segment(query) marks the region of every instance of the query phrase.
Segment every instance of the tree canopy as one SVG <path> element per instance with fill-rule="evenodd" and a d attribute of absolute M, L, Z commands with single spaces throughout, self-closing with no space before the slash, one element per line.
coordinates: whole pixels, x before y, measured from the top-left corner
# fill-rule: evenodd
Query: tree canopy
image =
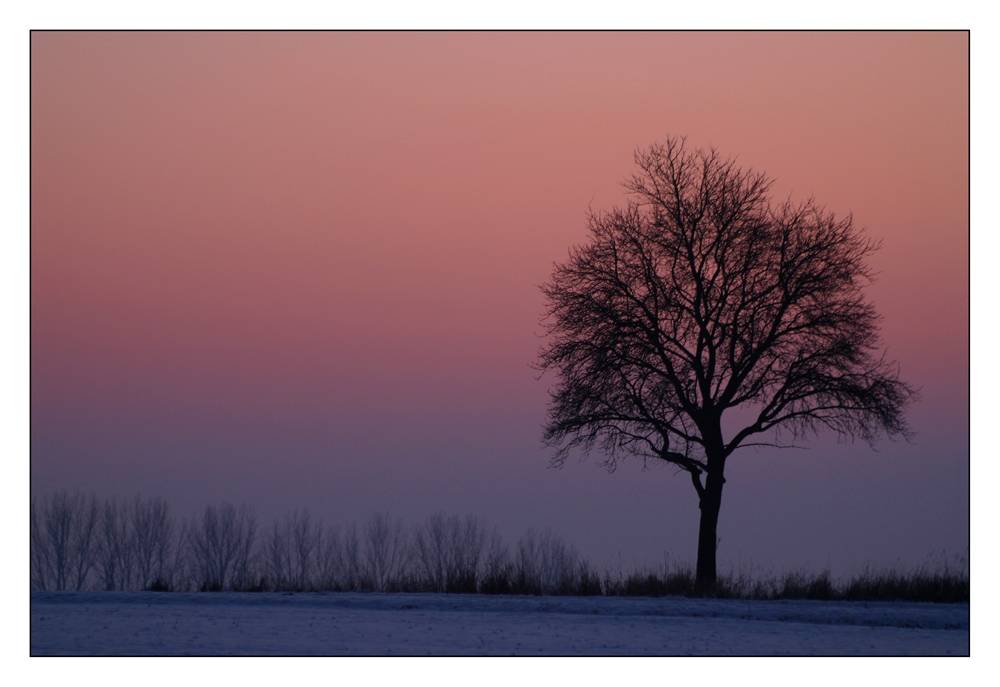
<path fill-rule="evenodd" d="M 873 279 L 865 260 L 879 246 L 854 225 L 852 216 L 839 219 L 813 201 L 772 203 L 769 193 L 773 182 L 765 174 L 740 167 L 713 149 L 690 151 L 681 137 L 636 153 L 637 172 L 624 183 L 631 195 L 627 207 L 589 214 L 589 242 L 573 248 L 545 286 L 547 340 L 540 354 L 539 368 L 556 374 L 543 440 L 556 449 L 552 463 L 561 465 L 573 449 L 601 449 L 610 470 L 624 454 L 664 461 L 690 473 L 704 513 L 707 500 L 720 500 L 725 461 L 737 448 L 753 445 L 780 445 L 782 433 L 792 441 L 824 429 L 873 444 L 881 435 L 911 437 L 903 412 L 916 393 L 899 378 L 898 366 L 879 354 L 879 315 L 862 290 Z M 732 408 L 746 408 L 752 419 L 728 436 L 723 436 L 723 413 Z"/>

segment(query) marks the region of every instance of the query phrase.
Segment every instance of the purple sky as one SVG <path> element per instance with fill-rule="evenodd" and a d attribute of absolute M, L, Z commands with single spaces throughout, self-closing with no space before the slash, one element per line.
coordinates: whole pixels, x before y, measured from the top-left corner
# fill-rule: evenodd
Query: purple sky
<path fill-rule="evenodd" d="M 550 469 L 540 438 L 549 382 L 530 369 L 540 345 L 541 284 L 572 245 L 586 240 L 585 212 L 624 202 L 620 181 L 631 172 L 633 150 L 678 133 L 695 146 L 712 145 L 775 178 L 776 199 L 814 197 L 839 215 L 849 213 L 884 245 L 871 261 L 880 278 L 869 292 L 884 318 L 884 344 L 924 399 L 909 412 L 915 443 L 845 444 L 825 435 L 804 451 L 743 451 L 730 459 L 719 527 L 721 564 L 852 569 L 867 563 L 917 565 L 931 552 L 965 553 L 969 534 L 969 220 L 968 35 L 963 33 L 439 34 L 34 34 L 32 40 L 31 493 L 78 489 L 103 496 L 162 495 L 181 516 L 220 500 L 254 504 L 264 521 L 297 507 L 339 525 L 388 509 L 413 525 L 435 511 L 484 516 L 513 544 L 527 527 L 553 527 L 598 565 L 695 558 L 698 509 L 689 479 L 627 461 L 611 476 L 591 461 Z"/>

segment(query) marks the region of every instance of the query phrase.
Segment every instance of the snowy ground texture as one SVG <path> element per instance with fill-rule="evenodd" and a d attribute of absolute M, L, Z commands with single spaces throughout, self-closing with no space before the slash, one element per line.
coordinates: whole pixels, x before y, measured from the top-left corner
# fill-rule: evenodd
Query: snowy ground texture
<path fill-rule="evenodd" d="M 541 597 L 417 594 L 320 593 L 277 594 L 223 593 L 31 592 L 31 655 L 563 655 L 969 655 L 969 605 L 923 603 L 713 600 L 676 598 Z"/>

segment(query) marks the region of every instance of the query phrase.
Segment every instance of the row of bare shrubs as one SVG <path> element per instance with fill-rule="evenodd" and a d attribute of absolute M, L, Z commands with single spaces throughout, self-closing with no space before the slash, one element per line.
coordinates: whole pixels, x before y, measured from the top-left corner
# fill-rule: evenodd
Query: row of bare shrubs
<path fill-rule="evenodd" d="M 836 581 L 831 578 L 829 570 L 813 573 L 805 571 L 787 572 L 779 575 L 731 571 L 719 575 L 712 596 L 719 598 L 759 600 L 788 600 L 795 599 L 855 601 L 918 601 L 942 603 L 969 603 L 970 587 L 967 559 L 956 555 L 950 562 L 942 555 L 908 573 L 895 568 L 876 570 L 868 566 L 845 581 Z M 665 596 L 669 595 L 698 596 L 693 568 L 680 564 L 672 567 L 615 574 L 607 573 L 601 581 L 602 594 L 609 596 Z"/>
<path fill-rule="evenodd" d="M 549 530 L 525 532 L 512 552 L 496 530 L 480 518 L 435 514 L 414 528 L 405 528 L 400 518 L 378 512 L 359 527 L 356 523 L 342 530 L 312 519 L 307 511 L 293 511 L 262 530 L 251 507 L 226 504 L 207 506 L 199 517 L 177 523 L 163 499 L 104 500 L 63 492 L 31 503 L 31 586 L 33 590 L 276 591 L 354 591 L 635 596 L 698 595 L 692 569 L 683 564 L 643 570 L 596 573 L 574 548 Z M 951 563 L 925 565 L 911 573 L 866 570 L 841 585 L 831 581 L 828 571 L 818 575 L 801 572 L 778 576 L 731 572 L 720 576 L 714 595 L 723 598 L 857 600 L 895 599 L 946 602 L 968 602 L 970 577 L 963 558 Z"/>
<path fill-rule="evenodd" d="M 100 500 L 77 493 L 62 492 L 31 503 L 30 526 L 31 587 L 35 590 L 170 590 L 201 591 L 350 590 L 479 593 L 561 593 L 579 587 L 581 570 L 587 571 L 576 551 L 551 531 L 528 531 L 519 541 L 513 555 L 496 530 L 478 518 L 436 514 L 414 529 L 405 528 L 401 519 L 382 512 L 372 516 L 360 527 L 355 523 L 342 530 L 312 519 L 307 511 L 293 511 L 262 530 L 251 507 L 226 504 L 207 506 L 199 518 L 176 522 L 163 499 Z"/>

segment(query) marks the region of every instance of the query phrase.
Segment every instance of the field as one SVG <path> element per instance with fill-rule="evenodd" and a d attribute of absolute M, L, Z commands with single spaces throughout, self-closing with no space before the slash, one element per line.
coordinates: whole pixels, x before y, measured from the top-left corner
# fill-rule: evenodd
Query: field
<path fill-rule="evenodd" d="M 31 592 L 31 655 L 70 655 L 501 655 L 566 656 L 589 655 L 833 655 L 948 655 L 969 655 L 969 605 L 965 604 L 793 600 L 765 601 L 718 599 L 454 595 L 450 594 L 294 593 Z"/>

